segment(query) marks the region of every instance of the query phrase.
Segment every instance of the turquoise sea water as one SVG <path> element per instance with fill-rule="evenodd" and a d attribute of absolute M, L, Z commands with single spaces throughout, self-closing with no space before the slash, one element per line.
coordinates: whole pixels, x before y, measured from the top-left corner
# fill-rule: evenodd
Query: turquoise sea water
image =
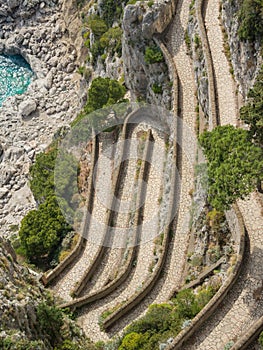
<path fill-rule="evenodd" d="M 34 74 L 29 65 L 22 56 L 18 55 L 10 56 L 0 55 L 0 107 L 4 100 L 8 97 L 17 94 L 23 94 L 27 89 L 29 85 Z"/>

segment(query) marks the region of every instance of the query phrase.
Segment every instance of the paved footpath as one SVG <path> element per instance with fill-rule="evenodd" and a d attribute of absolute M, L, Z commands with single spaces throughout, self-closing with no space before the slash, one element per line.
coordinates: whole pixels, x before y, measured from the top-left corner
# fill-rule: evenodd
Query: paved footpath
<path fill-rule="evenodd" d="M 187 26 L 189 11 L 190 0 L 184 1 L 180 0 L 177 5 L 176 15 L 168 34 L 169 50 L 173 57 L 177 70 L 178 75 L 180 82 L 180 102 L 181 116 L 184 122 L 184 129 L 182 132 L 182 166 L 179 207 L 178 220 L 175 230 L 175 235 L 170 247 L 168 259 L 169 265 L 165 270 L 165 281 L 162 287 L 153 302 L 165 302 L 169 297 L 171 292 L 180 286 L 183 273 L 188 243 L 189 221 L 189 210 L 191 206 L 191 198 L 189 194 L 190 190 L 194 188 L 193 179 L 193 169 L 195 158 L 196 145 L 195 138 L 195 128 L 196 114 L 195 110 L 197 102 L 194 94 L 195 86 L 192 66 L 189 57 L 186 53 L 186 46 L 184 40 L 184 34 Z"/>
<path fill-rule="evenodd" d="M 263 222 L 262 209 L 256 193 L 253 193 L 247 201 L 238 201 L 238 205 L 243 217 L 248 234 L 248 238 L 244 263 L 239 277 L 236 283 L 232 289 L 218 309 L 189 340 L 184 346 L 187 350 L 197 349 L 204 350 L 222 350 L 226 344 L 232 341 L 237 341 L 258 318 L 263 315 L 263 296 L 261 292 L 257 295 L 256 290 L 262 285 L 263 277 Z M 218 18 L 219 14 L 219 4 L 217 0 L 209 0 L 207 11 L 206 22 L 215 70 L 219 101 L 221 125 L 230 124 L 236 125 L 237 108 L 236 105 L 236 98 L 227 60 L 224 56 L 222 44 L 222 36 Z"/>
<path fill-rule="evenodd" d="M 238 112 L 237 107 L 237 97 L 235 93 L 235 86 L 234 81 L 230 73 L 230 66 L 224 52 L 222 29 L 220 19 L 219 4 L 219 0 L 209 0 L 208 2 L 205 20 L 205 24 L 213 63 L 217 86 L 219 107 L 220 122 L 222 125 L 229 124 L 236 125 L 236 117 Z"/>
<path fill-rule="evenodd" d="M 123 250 L 122 248 L 126 246 L 126 237 L 128 233 L 129 219 L 131 212 L 131 204 L 134 199 L 135 189 L 135 182 L 137 163 L 137 151 L 138 143 L 136 134 L 140 130 L 140 126 L 137 126 L 132 133 L 129 145 L 127 140 L 126 143 L 126 148 L 127 156 L 129 159 L 126 169 L 124 171 L 121 186 L 122 190 L 118 198 L 119 202 L 118 212 L 115 227 L 112 228 L 111 233 L 113 237 L 111 246 L 106 254 L 107 255 L 100 266 L 92 283 L 93 285 L 91 290 L 89 291 L 93 293 L 100 290 L 105 284 L 108 281 L 109 277 L 116 278 L 116 273 L 121 266 Z"/>
<path fill-rule="evenodd" d="M 186 349 L 215 350 L 222 350 L 227 343 L 231 341 L 236 341 L 259 317 L 263 315 L 263 294 L 256 297 L 255 292 L 257 288 L 261 287 L 263 276 L 263 267 L 262 263 L 263 259 L 263 219 L 260 206 L 257 201 L 257 195 L 253 193 L 250 200 L 237 202 L 243 216 L 248 233 L 249 240 L 247 244 L 245 259 L 239 278 L 234 286 L 214 315 L 207 320 L 204 324 L 185 345 Z"/>
<path fill-rule="evenodd" d="M 108 205 L 107 203 L 111 188 L 111 177 L 113 165 L 113 153 L 111 149 L 112 140 L 104 140 L 100 145 L 99 159 L 97 163 L 98 171 L 93 209 L 91 221 L 88 232 L 88 239 L 83 253 L 70 269 L 65 270 L 52 288 L 60 297 L 67 301 L 73 300 L 70 293 L 85 271 L 90 265 L 93 258 L 99 248 L 99 244 L 102 240 L 102 235 L 105 229 L 104 224 Z"/>
<path fill-rule="evenodd" d="M 147 235 L 151 235 L 156 231 L 155 237 L 157 236 L 158 230 L 158 225 L 154 223 L 154 217 L 158 218 L 159 201 L 158 200 L 162 186 L 162 178 L 160 174 L 161 165 L 164 164 L 164 154 L 162 155 L 158 152 L 155 151 L 158 143 L 159 147 L 159 150 L 165 150 L 165 143 L 154 131 L 153 134 L 155 145 L 153 151 L 153 156 L 158 158 L 152 160 L 152 164 L 160 164 L 160 170 L 153 166 L 150 167 L 149 178 L 146 193 L 146 197 L 144 205 L 144 222 L 142 226 L 142 239 L 145 243 L 140 245 L 140 247 L 137 258 L 136 266 L 129 279 L 119 288 L 109 296 L 102 300 L 82 309 L 78 321 L 86 333 L 93 341 L 97 341 L 99 339 L 106 340 L 110 339 L 110 335 L 100 331 L 98 323 L 99 318 L 102 312 L 109 308 L 113 307 L 129 298 L 137 291 L 142 288 L 145 280 L 149 275 L 149 267 L 152 263 L 154 257 L 153 253 L 155 244 L 154 245 L 154 240 L 148 240 Z M 119 327 L 124 329 L 124 325 Z"/>

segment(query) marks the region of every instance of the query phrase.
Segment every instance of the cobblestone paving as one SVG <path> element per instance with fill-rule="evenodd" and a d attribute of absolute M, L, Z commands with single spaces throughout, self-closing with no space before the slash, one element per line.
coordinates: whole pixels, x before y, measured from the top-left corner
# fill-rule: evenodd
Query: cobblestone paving
<path fill-rule="evenodd" d="M 196 118 L 195 109 L 197 103 L 194 96 L 195 86 L 191 63 L 189 57 L 186 53 L 186 48 L 184 40 L 184 34 L 187 26 L 190 1 L 184 1 L 178 2 L 176 15 L 168 35 L 170 45 L 169 49 L 173 56 L 177 70 L 178 75 L 180 82 L 180 100 L 181 116 L 185 124 L 184 127 L 182 145 L 183 152 L 182 157 L 181 191 L 180 196 L 180 202 L 177 225 L 175 229 L 175 236 L 170 248 L 168 260 L 169 260 L 169 267 L 165 269 L 165 282 L 158 294 L 153 302 L 165 302 L 169 297 L 171 292 L 180 285 L 185 261 L 185 254 L 188 245 L 189 211 L 191 204 L 191 198 L 189 193 L 193 186 L 193 161 L 195 153 L 195 141 L 189 134 L 195 135 L 194 127 Z"/>
<path fill-rule="evenodd" d="M 149 305 L 153 303 L 166 301 L 172 292 L 180 286 L 185 259 L 185 256 L 188 245 L 188 237 L 189 219 L 188 214 L 191 203 L 189 192 L 193 187 L 193 160 L 195 156 L 195 143 L 193 138 L 196 116 L 195 112 L 196 102 L 194 94 L 195 87 L 191 64 L 189 58 L 186 54 L 186 48 L 184 42 L 184 34 L 188 19 L 188 14 L 190 1 L 181 1 L 177 5 L 178 10 L 169 34 L 171 45 L 170 50 L 173 55 L 178 70 L 182 91 L 180 104 L 182 117 L 186 124 L 185 131 L 182 138 L 182 147 L 184 151 L 182 155 L 182 163 L 181 184 L 177 183 L 176 198 L 180 205 L 178 216 L 178 223 L 175 229 L 175 236 L 170 244 L 168 254 L 167 261 L 162 275 L 158 282 L 151 292 L 140 304 L 140 305 L 126 315 L 107 335 L 103 333 L 99 333 L 98 327 L 92 331 L 92 338 L 97 339 L 96 334 L 105 339 L 114 335 L 122 331 L 129 323 L 145 314 Z M 146 245 L 140 247 L 140 252 L 135 274 L 140 273 L 147 270 L 147 264 L 144 257 L 147 251 L 152 252 Z M 117 291 L 108 298 L 97 303 L 98 310 L 102 311 L 105 310 L 105 304 L 110 305 L 117 305 L 111 300 L 118 297 L 119 292 Z M 81 324 L 89 336 L 91 333 L 89 327 L 94 327 L 97 315 L 92 323 L 90 319 L 85 325 L 83 321 L 84 317 L 80 318 Z M 133 280 L 123 286 L 125 296 L 128 290 L 134 290 Z M 87 310 L 82 310 L 83 315 L 87 313 Z M 88 318 L 93 314 L 90 311 Z M 153 179 L 150 173 L 149 179 Z M 137 270 L 141 265 L 141 271 Z M 158 198 L 156 193 L 154 199 Z M 148 264 L 152 260 L 148 259 Z M 146 201 L 149 199 L 147 194 Z M 96 309 L 95 313 L 99 314 Z M 142 257 L 140 260 L 140 253 Z M 149 190 L 149 184 L 147 190 Z"/>
<path fill-rule="evenodd" d="M 94 203 L 91 221 L 89 228 L 86 246 L 82 255 L 74 264 L 71 268 L 66 270 L 57 281 L 55 285 L 52 288 L 60 297 L 67 301 L 71 300 L 70 292 L 81 277 L 83 273 L 89 266 L 99 247 L 105 227 L 104 226 L 105 218 L 106 216 L 108 196 L 111 190 L 109 178 L 111 178 L 113 166 L 113 156 L 112 152 L 109 152 L 109 140 L 103 140 L 103 149 L 100 143 L 100 155 L 97 163 L 98 171 L 97 182 L 95 194 Z"/>
<path fill-rule="evenodd" d="M 219 0 L 209 0 L 208 2 L 205 20 L 206 29 L 212 57 L 218 92 L 219 108 L 220 122 L 222 125 L 229 124 L 236 125 L 237 107 L 237 98 L 235 94 L 235 85 L 232 77 L 230 73 L 230 66 L 224 52 L 223 41 L 223 37 L 220 20 L 219 4 Z"/>
<path fill-rule="evenodd" d="M 134 197 L 137 160 L 137 142 L 136 133 L 141 129 L 139 125 L 133 131 L 131 140 L 129 144 L 126 141 L 127 147 L 127 151 L 130 155 L 127 169 L 124 170 L 125 176 L 123 176 L 121 187 L 122 187 L 122 192 L 119 198 L 120 204 L 118 211 L 117 220 L 115 226 L 111 232 L 113 236 L 112 247 L 107 253 L 107 257 L 103 260 L 98 272 L 96 274 L 96 278 L 92 281 L 93 285 L 91 292 L 97 291 L 103 287 L 111 275 L 112 278 L 116 277 L 115 271 L 116 272 L 120 266 L 122 258 L 123 251 L 122 247 L 125 247 L 126 236 L 129 225 L 129 218 L 131 203 Z"/>
<path fill-rule="evenodd" d="M 238 204 L 244 219 L 248 234 L 249 240 L 244 264 L 239 278 L 221 306 L 217 311 L 190 340 L 185 345 L 186 349 L 215 350 L 221 350 L 228 342 L 238 340 L 238 337 L 245 333 L 250 326 L 263 314 L 263 297 L 262 293 L 257 294 L 257 289 L 262 286 L 263 274 L 263 267 L 262 263 L 263 255 L 263 220 L 261 208 L 258 204 L 257 198 L 257 194 L 253 193 L 248 201 L 239 201 Z"/>
<path fill-rule="evenodd" d="M 253 193 L 248 200 L 237 202 L 245 223 L 248 235 L 247 249 L 244 262 L 241 273 L 236 283 L 225 299 L 225 300 L 217 311 L 201 328 L 189 341 L 184 344 L 184 349 L 217 350 L 221 350 L 231 341 L 237 341 L 240 336 L 245 333 L 250 326 L 263 314 L 263 298 L 262 291 L 258 291 L 262 285 L 263 277 L 263 268 L 262 264 L 263 254 L 263 222 L 262 209 L 258 200 L 257 194 Z M 206 22 L 213 60 L 215 68 L 219 101 L 220 117 L 221 124 L 231 124 L 236 125 L 237 109 L 234 85 L 229 71 L 229 67 L 223 52 L 222 37 L 220 25 L 218 18 L 219 14 L 219 4 L 217 0 L 209 0 L 207 9 Z M 256 345 L 253 349 L 257 349 Z"/>
<path fill-rule="evenodd" d="M 130 277 L 125 283 L 108 297 L 86 308 L 82 309 L 80 317 L 78 319 L 79 324 L 82 326 L 85 332 L 92 340 L 96 341 L 99 339 L 107 340 L 110 336 L 107 334 L 100 331 L 98 323 L 99 317 L 103 311 L 118 304 L 126 300 L 134 294 L 139 289 L 143 287 L 143 283 L 149 275 L 149 267 L 153 260 L 153 252 L 155 244 L 153 240 L 150 240 L 140 245 L 139 251 L 135 268 Z M 144 219 L 146 222 L 146 226 L 142 226 L 142 239 L 146 238 L 149 233 L 149 225 L 147 224 L 153 216 L 153 214 L 158 213 L 159 204 L 158 200 L 162 183 L 162 179 L 159 175 L 159 171 L 156 170 L 155 167 L 151 167 L 150 170 L 145 202 Z M 157 134 L 153 133 L 156 145 L 159 144 L 160 149 L 165 149 L 165 145 L 163 140 L 159 138 Z M 161 165 L 165 161 L 159 157 L 158 160 L 161 169 Z M 158 224 L 154 229 L 157 236 L 158 228 Z"/>

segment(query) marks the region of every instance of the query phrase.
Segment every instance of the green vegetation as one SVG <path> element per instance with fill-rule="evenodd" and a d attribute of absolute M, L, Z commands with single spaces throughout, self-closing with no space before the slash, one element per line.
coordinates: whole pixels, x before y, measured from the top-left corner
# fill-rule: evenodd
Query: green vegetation
<path fill-rule="evenodd" d="M 95 39 L 99 39 L 108 29 L 107 25 L 103 19 L 96 15 L 95 15 L 88 17 L 88 24 L 93 33 L 95 37 Z"/>
<path fill-rule="evenodd" d="M 154 46 L 150 46 L 146 47 L 145 54 L 144 59 L 145 57 L 145 62 L 148 64 L 150 64 L 164 62 L 164 58 L 161 49 L 156 45 Z"/>
<path fill-rule="evenodd" d="M 47 303 L 43 302 L 39 304 L 38 303 L 37 312 L 37 316 L 39 325 L 42 332 L 46 332 L 48 335 L 50 344 L 53 346 L 57 345 L 57 344 L 61 339 L 60 335 L 61 329 L 63 325 L 63 314 L 62 310 L 52 305 L 48 305 Z"/>
<path fill-rule="evenodd" d="M 102 17 L 109 27 L 111 27 L 115 21 L 121 20 L 120 19 L 123 13 L 122 4 L 126 5 L 127 1 L 127 0 L 121 1 L 123 0 L 103 0 L 102 3 L 101 7 L 102 11 Z"/>
<path fill-rule="evenodd" d="M 263 0 L 243 0 L 242 3 L 241 8 L 239 12 L 239 29 L 238 33 L 241 40 L 247 40 L 251 42 L 254 42 L 258 40 L 263 40 Z"/>
<path fill-rule="evenodd" d="M 107 51 L 108 52 L 110 51 L 112 55 L 114 52 L 118 52 L 117 53 L 120 58 L 122 51 L 122 41 L 121 43 L 122 35 L 122 29 L 119 27 L 113 27 L 115 28 L 111 28 L 106 32 L 102 35 L 99 41 L 100 45 L 102 49 Z"/>
<path fill-rule="evenodd" d="M 90 46 L 90 50 L 92 54 L 93 60 L 94 61 L 100 56 L 109 54 L 113 55 L 115 52 L 120 58 L 122 51 L 122 41 L 121 43 L 122 35 L 122 30 L 119 26 L 111 28 L 108 22 L 103 19 L 96 15 L 92 15 L 87 19 L 87 24 L 90 29 L 94 35 L 95 41 L 91 46 L 89 37 L 90 33 L 88 30 L 83 36 L 85 40 L 84 44 L 89 48 Z M 115 17 L 111 17 L 112 20 Z"/>
<path fill-rule="evenodd" d="M 54 174 L 55 162 L 57 155 L 57 146 L 55 145 L 50 147 L 47 151 L 36 156 L 36 160 L 34 164 L 30 167 L 30 187 L 33 193 L 35 200 L 39 203 L 43 203 L 48 197 L 54 193 Z"/>
<path fill-rule="evenodd" d="M 36 316 L 30 319 L 31 329 L 26 328 L 23 323 L 20 323 L 20 329 L 11 329 L 1 325 L 0 328 L 0 333 L 5 333 L 4 337 L 0 335 L 0 348 L 4 350 L 88 350 L 103 349 L 92 344 L 90 340 L 81 335 L 81 331 L 71 319 L 67 312 L 62 310 L 55 306 L 54 301 L 45 291 L 41 297 L 43 297 L 42 301 L 37 305 L 35 309 L 30 304 L 30 315 Z M 32 293 L 35 286 L 29 284 L 28 287 L 30 289 L 31 297 L 36 297 Z M 35 290 L 34 292 L 38 296 L 39 291 Z"/>
<path fill-rule="evenodd" d="M 228 209 L 230 205 L 240 198 L 244 198 L 255 189 L 257 184 L 263 177 L 263 150 L 252 143 L 246 130 L 233 128 L 235 127 L 229 125 L 225 126 L 219 126 L 210 132 L 204 132 L 199 138 L 201 145 L 208 160 L 208 176 L 209 188 L 208 192 L 209 196 L 208 199 L 213 207 L 220 211 Z"/>
<path fill-rule="evenodd" d="M 190 320 L 201 310 L 212 297 L 216 291 L 210 287 L 202 288 L 196 295 L 192 290 L 188 289 L 183 290 L 178 293 L 177 296 L 168 303 L 152 305 L 149 308 L 145 316 L 128 326 L 122 339 L 121 344 L 118 349 L 121 350 L 150 350 L 158 347 L 160 342 L 165 342 L 170 337 L 175 337 L 185 325 Z"/>
<path fill-rule="evenodd" d="M 41 350 L 45 348 L 44 345 L 43 341 L 32 341 L 27 339 L 23 339 L 17 340 L 19 339 L 14 340 L 12 336 L 7 336 L 3 339 L 4 338 L 0 338 L 0 348 L 3 350 L 33 350 L 37 349 Z"/>
<path fill-rule="evenodd" d="M 163 91 L 162 86 L 156 83 L 155 82 L 152 86 L 152 89 L 154 93 L 158 94 L 162 94 Z"/>
<path fill-rule="evenodd" d="M 22 220 L 19 232 L 20 246 L 17 252 L 25 256 L 28 261 L 40 266 L 48 264 L 55 258 L 57 250 L 62 240 L 71 229 L 71 228 L 65 220 L 62 214 L 55 197 L 54 174 L 55 162 L 57 155 L 57 142 L 45 152 L 37 156 L 35 164 L 31 166 L 30 173 L 30 186 L 34 196 L 39 205 L 38 209 L 30 211 Z M 68 183 L 63 183 L 66 181 L 64 178 L 59 181 L 61 192 L 68 191 L 69 195 L 72 195 L 72 189 Z M 67 166 L 67 171 L 73 175 L 73 171 L 70 161 L 64 166 Z"/>
<path fill-rule="evenodd" d="M 96 110 L 116 103 L 122 100 L 126 92 L 125 87 L 121 85 L 118 81 L 107 78 L 103 78 L 99 77 L 94 79 L 88 92 L 88 101 L 84 109 L 86 113 L 90 113 Z"/>
<path fill-rule="evenodd" d="M 65 236 L 72 228 L 66 223 L 64 218 L 58 205 L 55 197 L 48 197 L 44 203 L 40 205 L 38 209 L 30 211 L 23 219 L 19 233 L 22 251 L 29 260 L 31 262 L 37 264 L 46 259 L 49 263 L 53 258 L 54 254 L 60 243 Z"/>
<path fill-rule="evenodd" d="M 242 107 L 240 111 L 240 118 L 250 127 L 249 134 L 252 140 L 257 144 L 263 148 L 263 66 L 262 66 L 255 83 L 253 89 L 250 90 L 248 94 L 249 102 L 246 106 Z"/>

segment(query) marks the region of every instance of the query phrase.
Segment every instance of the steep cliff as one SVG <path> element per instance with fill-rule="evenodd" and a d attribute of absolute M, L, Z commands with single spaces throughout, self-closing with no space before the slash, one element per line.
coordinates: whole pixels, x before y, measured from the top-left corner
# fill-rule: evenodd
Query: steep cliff
<path fill-rule="evenodd" d="M 255 81 L 255 78 L 263 61 L 262 58 L 261 38 L 256 38 L 253 40 L 240 40 L 240 36 L 239 31 L 242 19 L 241 14 L 242 5 L 245 0 L 224 0 L 222 4 L 222 22 L 226 31 L 231 57 L 235 78 L 239 86 L 239 90 L 244 99 L 249 90 L 253 85 Z M 250 10 L 248 7 L 246 10 L 247 16 Z"/>
<path fill-rule="evenodd" d="M 170 110 L 172 102 L 171 85 L 170 81 L 171 77 L 162 55 L 153 39 L 155 34 L 161 34 L 170 22 L 174 11 L 174 5 L 173 1 L 166 1 L 165 3 L 157 2 L 153 4 L 142 3 L 138 2 L 134 5 L 129 5 L 125 8 L 123 20 L 123 29 L 124 33 L 122 42 L 123 46 L 123 55 L 125 78 L 126 85 L 130 89 L 132 98 L 136 98 L 145 100 L 149 103 L 158 104 Z"/>
<path fill-rule="evenodd" d="M 68 316 L 60 310 L 56 308 L 52 296 L 42 286 L 38 281 L 36 273 L 32 274 L 28 268 L 22 266 L 17 263 L 15 254 L 9 243 L 0 238 L 0 338 L 0 349 L 39 349 L 43 350 L 54 349 L 54 345 L 59 349 L 62 344 L 67 344 L 75 345 L 74 349 L 93 349 L 92 344 L 82 336 L 82 332 Z"/>

